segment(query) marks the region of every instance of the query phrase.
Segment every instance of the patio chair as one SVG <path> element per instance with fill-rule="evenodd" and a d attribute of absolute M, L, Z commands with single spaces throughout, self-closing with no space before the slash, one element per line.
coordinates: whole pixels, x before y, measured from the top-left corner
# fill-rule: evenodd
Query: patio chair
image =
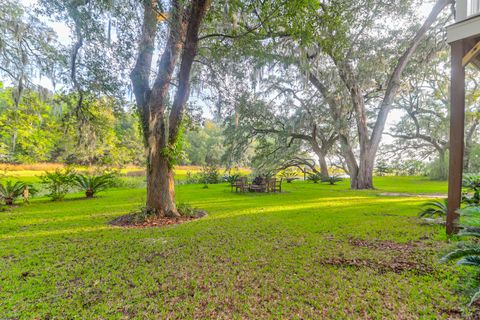
<path fill-rule="evenodd" d="M 268 190 L 268 188 L 267 179 L 263 177 L 258 177 L 254 179 L 254 181 L 250 184 L 249 189 L 250 191 L 255 192 L 267 192 Z"/>
<path fill-rule="evenodd" d="M 246 177 L 242 177 L 240 178 L 235 180 L 231 185 L 231 191 L 232 193 L 235 188 L 235 192 L 241 191 L 239 192 L 246 192 L 248 189 L 248 181 Z"/>
<path fill-rule="evenodd" d="M 282 191 L 282 183 L 283 179 L 282 179 L 273 178 L 268 181 L 268 192 L 273 192 L 273 193 Z"/>

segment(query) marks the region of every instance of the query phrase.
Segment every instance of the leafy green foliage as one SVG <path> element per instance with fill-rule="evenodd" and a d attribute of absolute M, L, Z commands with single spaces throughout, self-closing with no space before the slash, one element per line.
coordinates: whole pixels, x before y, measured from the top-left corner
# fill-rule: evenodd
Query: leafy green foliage
<path fill-rule="evenodd" d="M 24 183 L 20 181 L 13 182 L 11 181 L 7 181 L 4 183 L 0 183 L 0 198 L 4 201 L 6 205 L 13 205 L 14 201 L 19 197 L 22 196 L 24 190 L 27 185 Z"/>
<path fill-rule="evenodd" d="M 204 166 L 203 166 L 199 174 L 200 178 L 200 183 L 202 183 L 206 185 L 211 184 L 217 184 L 221 182 L 219 170 L 218 166 L 214 165 L 206 165 Z"/>
<path fill-rule="evenodd" d="M 447 213 L 447 201 L 446 199 L 443 201 L 434 201 L 428 202 L 423 205 L 424 209 L 419 213 L 419 217 L 425 218 L 426 217 L 430 218 L 435 217 L 446 217 Z"/>
<path fill-rule="evenodd" d="M 332 175 L 325 179 L 326 181 L 324 182 L 328 182 L 331 186 L 332 185 L 338 184 L 337 183 L 342 181 L 342 178 L 334 175 Z"/>
<path fill-rule="evenodd" d="M 75 184 L 85 192 L 87 198 L 93 198 L 95 194 L 96 194 L 107 189 L 113 185 L 116 178 L 116 174 L 111 172 L 112 173 L 105 173 L 101 175 L 92 175 L 76 174 L 74 178 Z"/>
<path fill-rule="evenodd" d="M 452 261 L 456 261 L 457 265 L 464 266 L 468 266 L 476 268 L 480 268 L 480 245 L 477 241 L 466 244 L 467 245 L 463 244 L 454 249 L 447 254 L 442 257 L 441 261 L 445 263 Z M 464 237 L 473 237 L 479 239 L 480 237 L 480 229 L 476 228 L 474 229 L 467 229 L 459 233 L 459 236 Z M 478 287 L 474 293 L 471 298 L 470 305 L 480 299 L 480 287 Z"/>
<path fill-rule="evenodd" d="M 91 110 L 83 112 L 80 117 L 76 112 L 75 96 L 71 94 L 54 94 L 45 90 L 24 89 L 21 101 L 17 105 L 13 98 L 16 87 L 4 88 L 0 83 L 0 162 L 29 163 L 34 162 L 60 162 L 70 164 L 103 164 L 116 165 L 131 164 L 144 165 L 144 149 L 136 115 L 130 107 L 124 105 L 119 99 L 101 97 L 85 94 L 84 104 L 89 106 Z"/>
<path fill-rule="evenodd" d="M 232 184 L 239 179 L 240 179 L 241 175 L 239 174 L 231 174 L 229 175 L 225 175 L 224 177 L 224 181 L 230 183 L 228 184 Z"/>
<path fill-rule="evenodd" d="M 310 181 L 314 183 L 322 182 L 324 177 L 323 176 L 321 173 L 317 172 L 313 173 L 308 173 L 308 178 L 307 176 L 308 181 Z"/>
<path fill-rule="evenodd" d="M 467 193 L 463 195 L 463 197 L 462 201 L 468 205 L 475 206 L 479 206 L 480 204 L 480 176 L 478 175 L 466 175 L 464 178 L 462 183 L 463 187 L 467 189 L 473 193 L 474 194 L 471 194 Z"/>
<path fill-rule="evenodd" d="M 182 164 L 193 165 L 204 165 L 213 163 L 220 164 L 225 152 L 223 131 L 221 126 L 210 120 L 206 120 L 202 126 L 193 128 L 185 133 L 185 137 L 183 158 L 181 160 Z"/>
<path fill-rule="evenodd" d="M 298 172 L 295 170 L 291 168 L 284 170 L 280 175 L 287 183 L 291 183 L 293 181 L 298 179 Z"/>
<path fill-rule="evenodd" d="M 60 201 L 64 199 L 64 198 L 75 184 L 75 180 L 76 174 L 75 170 L 69 168 L 64 169 L 58 169 L 54 171 L 50 172 L 45 172 L 40 178 L 42 184 L 49 192 L 47 196 L 51 198 L 53 202 L 54 201 Z"/>
<path fill-rule="evenodd" d="M 179 203 L 181 204 L 177 204 L 177 209 L 180 215 L 186 217 L 195 217 L 196 213 L 197 210 L 193 207 L 190 205 L 186 203 Z"/>

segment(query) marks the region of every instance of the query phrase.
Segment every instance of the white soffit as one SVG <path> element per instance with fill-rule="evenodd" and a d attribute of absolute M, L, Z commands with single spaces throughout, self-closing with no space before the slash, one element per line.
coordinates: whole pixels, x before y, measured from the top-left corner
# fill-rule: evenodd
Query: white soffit
<path fill-rule="evenodd" d="M 454 42 L 458 40 L 469 38 L 480 34 L 480 16 L 476 16 L 471 18 L 454 24 L 447 27 L 447 42 L 450 43 Z"/>

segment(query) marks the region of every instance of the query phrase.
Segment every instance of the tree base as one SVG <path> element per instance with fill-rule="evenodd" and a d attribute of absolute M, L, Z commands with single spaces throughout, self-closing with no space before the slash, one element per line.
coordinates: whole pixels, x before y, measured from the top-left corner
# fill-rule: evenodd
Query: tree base
<path fill-rule="evenodd" d="M 182 224 L 191 221 L 200 219 L 208 216 L 208 212 L 201 210 L 197 210 L 190 216 L 174 216 L 176 217 L 158 216 L 154 211 L 143 209 L 143 210 L 136 212 L 131 213 L 117 218 L 109 222 L 110 226 L 111 225 L 122 227 L 146 228 L 149 227 L 163 227 L 171 225 Z"/>

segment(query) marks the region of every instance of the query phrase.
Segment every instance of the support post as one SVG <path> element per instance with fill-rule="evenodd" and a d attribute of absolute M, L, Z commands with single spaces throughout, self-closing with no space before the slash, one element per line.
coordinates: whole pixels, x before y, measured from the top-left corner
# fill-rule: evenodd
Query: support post
<path fill-rule="evenodd" d="M 459 215 L 457 211 L 460 207 L 461 203 L 461 196 L 463 168 L 464 148 L 465 104 L 465 69 L 462 64 L 462 60 L 465 52 L 463 39 L 455 42 L 451 43 L 451 68 L 450 109 L 450 141 L 448 193 L 448 211 L 446 225 L 446 231 L 449 236 L 458 233 L 458 225 Z"/>

